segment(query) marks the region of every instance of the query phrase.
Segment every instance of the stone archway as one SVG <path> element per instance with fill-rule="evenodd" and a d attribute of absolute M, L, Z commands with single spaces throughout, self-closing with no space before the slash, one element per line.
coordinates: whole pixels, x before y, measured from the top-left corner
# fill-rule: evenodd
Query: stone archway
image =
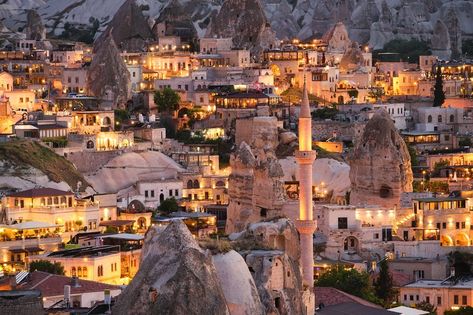
<path fill-rule="evenodd" d="M 453 246 L 454 244 L 454 243 L 451 237 L 447 235 L 441 235 L 440 241 L 441 239 L 441 245 L 444 246 Z"/>
<path fill-rule="evenodd" d="M 357 253 L 359 248 L 359 241 L 356 237 L 352 236 L 348 236 L 344 241 L 344 251 L 350 253 Z"/>
<path fill-rule="evenodd" d="M 462 232 L 460 233 L 458 233 L 455 237 L 455 245 L 458 246 L 468 246 L 470 245 L 470 241 L 469 237 L 466 233 Z"/>
<path fill-rule="evenodd" d="M 140 229 L 146 229 L 147 227 L 146 218 L 142 217 L 139 217 L 137 221 L 138 227 Z"/>

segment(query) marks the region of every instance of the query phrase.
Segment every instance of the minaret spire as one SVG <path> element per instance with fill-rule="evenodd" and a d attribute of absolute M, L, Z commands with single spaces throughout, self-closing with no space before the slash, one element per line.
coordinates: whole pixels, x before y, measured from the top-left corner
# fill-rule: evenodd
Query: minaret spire
<path fill-rule="evenodd" d="M 308 295 L 305 300 L 306 304 L 307 314 L 313 314 L 315 311 L 315 298 L 313 289 L 314 285 L 314 272 L 313 268 L 314 264 L 313 249 L 313 234 L 316 228 L 316 223 L 313 219 L 312 177 L 312 173 L 313 163 L 316 157 L 316 153 L 312 149 L 312 135 L 310 107 L 308 96 L 306 77 L 304 73 L 304 80 L 303 93 L 299 118 L 299 149 L 295 152 L 295 157 L 298 165 L 299 175 L 299 220 L 296 221 L 296 226 L 300 235 L 301 255 L 301 262 L 303 283 L 308 289 Z"/>

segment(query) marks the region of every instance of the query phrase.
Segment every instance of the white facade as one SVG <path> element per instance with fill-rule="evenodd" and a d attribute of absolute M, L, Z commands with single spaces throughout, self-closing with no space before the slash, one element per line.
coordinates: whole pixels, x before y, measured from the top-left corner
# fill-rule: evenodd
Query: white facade
<path fill-rule="evenodd" d="M 395 126 L 398 130 L 403 130 L 407 128 L 406 123 L 406 117 L 410 116 L 406 113 L 406 112 L 404 103 L 387 103 L 383 104 L 373 104 L 373 109 L 377 110 L 378 109 L 384 109 L 390 116 L 394 122 Z"/>

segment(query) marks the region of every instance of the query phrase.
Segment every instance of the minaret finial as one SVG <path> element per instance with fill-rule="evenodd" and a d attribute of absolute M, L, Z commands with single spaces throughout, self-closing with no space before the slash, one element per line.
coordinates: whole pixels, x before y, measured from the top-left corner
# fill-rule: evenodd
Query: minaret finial
<path fill-rule="evenodd" d="M 307 84 L 306 75 L 304 71 L 304 79 L 301 105 L 300 116 L 301 117 L 303 117 L 307 118 L 311 117 L 310 112 L 310 107 L 307 88 Z"/>

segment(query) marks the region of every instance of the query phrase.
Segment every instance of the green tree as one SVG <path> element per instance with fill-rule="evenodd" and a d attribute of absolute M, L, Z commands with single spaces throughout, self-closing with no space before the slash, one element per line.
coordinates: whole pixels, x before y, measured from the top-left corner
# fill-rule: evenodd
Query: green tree
<path fill-rule="evenodd" d="M 435 107 L 439 107 L 444 103 L 445 99 L 445 94 L 443 90 L 443 80 L 442 75 L 441 68 L 442 67 L 438 66 L 436 72 L 435 78 L 434 93 L 434 97 L 433 106 Z"/>
<path fill-rule="evenodd" d="M 473 307 L 469 306 L 465 306 L 467 307 L 461 307 L 457 310 L 448 310 L 444 312 L 444 315 L 473 315 Z"/>
<path fill-rule="evenodd" d="M 448 259 L 449 263 L 454 269 L 455 273 L 455 277 L 469 277 L 473 275 L 472 268 L 471 268 L 473 261 L 473 254 L 459 251 L 449 252 Z"/>
<path fill-rule="evenodd" d="M 59 275 L 64 275 L 65 273 L 64 268 L 61 263 L 58 262 L 52 263 L 50 261 L 44 260 L 37 260 L 39 261 L 34 261 L 30 263 L 30 269 L 29 267 L 30 272 L 37 271 L 41 271 Z"/>
<path fill-rule="evenodd" d="M 435 315 L 437 314 L 436 311 L 437 310 L 435 306 L 425 301 L 423 301 L 421 302 L 416 304 L 415 307 L 417 309 L 425 311 L 430 313 L 427 315 Z"/>
<path fill-rule="evenodd" d="M 169 114 L 173 112 L 174 111 L 178 110 L 179 106 L 180 98 L 179 94 L 170 88 L 165 87 L 163 90 L 159 90 L 155 92 L 154 97 L 154 101 L 157 106 L 160 113 L 164 113 Z"/>
<path fill-rule="evenodd" d="M 353 295 L 375 302 L 379 302 L 374 294 L 373 289 L 370 285 L 369 276 L 367 272 L 359 272 L 355 269 L 345 269 L 344 265 L 339 264 L 334 266 L 328 271 L 322 274 L 316 282 L 316 286 L 323 287 L 332 287 Z"/>
<path fill-rule="evenodd" d="M 459 141 L 459 146 L 463 147 L 468 146 L 466 147 L 470 147 L 472 146 L 472 142 L 470 137 L 462 137 Z"/>
<path fill-rule="evenodd" d="M 385 95 L 385 93 L 384 88 L 374 86 L 376 87 L 370 87 L 368 94 L 368 96 L 376 101 L 377 101 Z"/>
<path fill-rule="evenodd" d="M 170 214 L 170 213 L 178 211 L 179 207 L 177 201 L 174 197 L 170 198 L 169 198 L 160 203 L 160 204 L 157 208 L 158 211 L 165 214 Z"/>
<path fill-rule="evenodd" d="M 431 52 L 429 48 L 429 44 L 427 42 L 421 41 L 415 39 L 409 40 L 398 39 L 394 39 L 385 44 L 382 50 L 378 50 L 374 52 L 374 59 L 379 61 L 379 53 L 398 53 L 401 59 L 401 60 L 410 62 L 411 63 L 419 63 L 419 55 L 431 55 Z"/>
<path fill-rule="evenodd" d="M 376 296 L 383 301 L 385 306 L 390 305 L 395 298 L 396 292 L 393 286 L 393 281 L 392 276 L 389 271 L 389 265 L 386 259 L 380 262 L 379 265 L 380 271 L 378 276 L 374 282 L 374 288 Z"/>
<path fill-rule="evenodd" d="M 339 112 L 337 108 L 333 107 L 323 107 L 312 112 L 312 117 L 325 120 L 326 119 L 334 119 Z"/>

